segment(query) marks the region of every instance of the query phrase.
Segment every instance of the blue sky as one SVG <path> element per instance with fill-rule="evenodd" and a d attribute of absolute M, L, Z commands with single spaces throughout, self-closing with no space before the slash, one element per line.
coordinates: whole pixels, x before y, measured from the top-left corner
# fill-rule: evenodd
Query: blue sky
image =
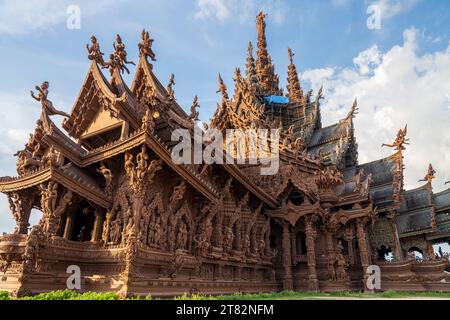
<path fill-rule="evenodd" d="M 399 128 L 408 122 L 411 134 L 411 146 L 405 155 L 407 165 L 405 174 L 408 187 L 416 187 L 418 179 L 422 178 L 430 160 L 438 171 L 435 190 L 444 189 L 443 181 L 450 180 L 450 131 L 446 126 L 450 121 L 450 34 L 450 2 L 445 0 L 323 0 L 319 1 L 253 0 L 89 1 L 56 1 L 42 0 L 38 2 L 30 1 L 1 1 L 0 24 L 0 56 L 2 75 L 0 94 L 0 175 L 15 175 L 15 161 L 11 154 L 23 146 L 39 115 L 39 105 L 29 97 L 29 90 L 44 80 L 50 81 L 50 98 L 59 109 L 70 111 L 89 66 L 85 46 L 92 34 L 96 35 L 105 54 L 111 53 L 115 35 L 119 32 L 127 48 L 129 59 L 136 61 L 138 56 L 137 46 L 142 28 L 146 28 L 155 40 L 154 49 L 158 60 L 154 65 L 154 70 L 162 83 L 166 84 L 171 72 L 175 73 L 175 94 L 179 103 L 188 109 L 195 94 L 199 96 L 201 118 L 205 120 L 211 116 L 219 99 L 215 92 L 217 88 L 217 75 L 220 71 L 231 91 L 234 66 L 244 68 L 248 41 L 256 42 L 255 16 L 261 8 L 268 12 L 267 31 L 269 50 L 284 88 L 288 62 L 287 47 L 294 49 L 296 62 L 304 87 L 316 89 L 324 83 L 326 96 L 323 114 L 325 126 L 337 120 L 347 111 L 356 96 L 360 99 L 360 114 L 355 121 L 361 161 L 369 161 L 389 155 L 393 151 L 380 148 L 381 142 L 390 142 Z M 67 6 L 77 4 L 81 11 L 81 29 L 67 29 Z M 377 5 L 381 14 L 381 27 L 378 31 L 367 28 L 367 7 Z M 5 200 L 1 199 L 0 231 L 10 231 L 12 227 Z M 124 77 L 130 85 L 135 68 L 131 67 L 131 75 Z"/>

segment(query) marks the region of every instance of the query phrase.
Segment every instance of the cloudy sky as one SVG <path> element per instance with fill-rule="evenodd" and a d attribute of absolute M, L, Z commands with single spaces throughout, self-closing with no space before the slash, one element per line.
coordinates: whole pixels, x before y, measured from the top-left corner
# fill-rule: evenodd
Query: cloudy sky
<path fill-rule="evenodd" d="M 15 174 L 15 160 L 11 155 L 24 145 L 39 115 L 40 107 L 29 95 L 29 90 L 44 80 L 50 81 L 50 98 L 59 109 L 70 111 L 89 66 L 85 46 L 92 34 L 97 36 L 105 53 L 111 53 L 115 34 L 120 33 L 127 48 L 129 59 L 137 61 L 137 46 L 142 28 L 150 31 L 158 61 L 153 66 L 161 82 L 166 83 L 172 71 L 176 76 L 175 92 L 178 102 L 188 109 L 194 95 L 198 94 L 201 107 L 201 119 L 208 120 L 220 98 L 215 94 L 219 71 L 230 88 L 235 65 L 244 68 L 248 40 L 256 41 L 255 16 L 261 8 L 268 13 L 267 34 L 270 52 L 284 87 L 288 63 L 287 48 L 291 47 L 296 54 L 295 59 L 304 87 L 316 90 L 324 84 L 323 123 L 328 125 L 343 117 L 357 96 L 361 111 L 355 120 L 361 163 L 389 155 L 393 151 L 380 146 L 393 140 L 398 129 L 407 123 L 411 142 L 405 154 L 405 180 L 407 188 L 418 187 L 430 161 L 438 173 L 434 185 L 436 191 L 444 189 L 444 181 L 450 180 L 450 19 L 450 3 L 446 0 L 323 0 L 319 1 L 257 0 L 206 0 L 62 1 L 0 1 L 0 61 L 2 73 L 0 91 L 0 176 Z M 13 230 L 13 224 L 5 199 L 0 200 L 0 232 Z M 79 28 L 72 28 L 77 26 L 76 11 L 80 12 Z M 131 82 L 132 76 L 127 76 L 126 81 Z M 59 124 L 61 118 L 54 117 Z"/>

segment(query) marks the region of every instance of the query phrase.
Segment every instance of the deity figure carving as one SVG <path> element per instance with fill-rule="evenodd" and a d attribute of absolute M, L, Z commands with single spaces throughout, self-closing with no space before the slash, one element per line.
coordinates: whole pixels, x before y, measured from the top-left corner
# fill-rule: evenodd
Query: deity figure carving
<path fill-rule="evenodd" d="M 185 250 L 187 246 L 188 238 L 188 231 L 186 225 L 183 221 L 181 221 L 178 230 L 176 244 L 176 248 L 179 249 Z"/>
<path fill-rule="evenodd" d="M 173 279 L 176 278 L 177 274 L 181 269 L 185 263 L 185 258 L 182 254 L 178 252 L 174 252 L 173 256 L 172 257 L 170 268 L 168 274 L 169 277 Z"/>
<path fill-rule="evenodd" d="M 46 116 L 54 115 L 58 115 L 69 118 L 68 114 L 62 111 L 57 110 L 53 105 L 53 104 L 48 98 L 48 93 L 49 83 L 48 81 L 44 81 L 41 85 L 42 86 L 35 86 L 35 88 L 38 92 L 38 96 L 35 95 L 33 91 L 30 91 L 32 98 L 33 98 L 41 103 L 42 110 L 43 112 Z"/>
<path fill-rule="evenodd" d="M 29 170 L 35 169 L 43 165 L 43 163 L 38 157 L 34 156 L 33 155 L 29 150 L 25 149 L 17 152 L 13 155 L 18 157 L 16 165 L 17 172 L 19 175 L 23 175 Z"/>
<path fill-rule="evenodd" d="M 141 129 L 153 133 L 155 128 L 155 124 L 151 110 L 148 108 L 147 108 L 142 118 Z"/>
<path fill-rule="evenodd" d="M 111 170 L 107 168 L 104 162 L 101 162 L 99 167 L 97 170 L 97 172 L 101 173 L 103 176 L 105 180 L 105 190 L 106 194 L 111 195 L 111 194 L 113 190 L 113 184 L 112 184 L 114 176 Z"/>
<path fill-rule="evenodd" d="M 234 234 L 232 228 L 228 226 L 225 227 L 224 246 L 224 251 L 229 254 L 232 252 L 232 247 L 234 239 Z"/>
<path fill-rule="evenodd" d="M 126 64 L 130 64 L 135 65 L 135 63 L 127 60 L 127 53 L 125 50 L 125 46 L 119 34 L 117 34 L 115 43 L 113 43 L 114 53 L 115 60 L 116 60 L 119 67 L 123 74 L 124 69 L 129 75 L 129 70 L 126 66 Z"/>
<path fill-rule="evenodd" d="M 96 37 L 94 36 L 95 35 L 91 36 L 91 46 L 88 45 L 90 44 L 86 44 L 86 48 L 88 52 L 88 59 L 94 61 L 102 66 L 104 66 L 105 63 L 103 58 L 104 52 L 103 54 L 100 50 L 100 46 L 98 42 Z"/>
<path fill-rule="evenodd" d="M 404 129 L 399 129 L 395 141 L 391 144 L 382 144 L 382 146 L 385 146 L 393 148 L 396 150 L 400 151 L 405 150 L 404 144 L 405 145 L 409 145 L 409 138 L 406 138 L 407 132 L 407 124 Z"/>
<path fill-rule="evenodd" d="M 31 273 L 35 271 L 36 267 L 39 250 L 39 241 L 43 236 L 42 229 L 38 224 L 32 227 L 30 232 L 27 238 L 26 244 L 25 251 L 22 257 L 23 261 L 23 268 L 25 273 Z"/>
<path fill-rule="evenodd" d="M 173 72 L 170 76 L 168 85 L 167 86 L 167 91 L 169 100 L 172 101 L 174 100 L 174 92 L 173 87 L 175 84 L 174 76 Z"/>
<path fill-rule="evenodd" d="M 338 243 L 335 254 L 337 267 L 336 270 L 336 277 L 338 281 L 344 281 L 348 280 L 348 276 L 346 271 L 347 263 L 342 253 L 343 247 L 341 243 Z"/>
<path fill-rule="evenodd" d="M 196 94 L 195 96 L 191 106 L 191 111 L 189 117 L 190 120 L 195 121 L 199 121 L 199 113 L 196 109 L 200 107 L 198 103 L 198 98 Z"/>
<path fill-rule="evenodd" d="M 155 54 L 152 49 L 152 45 L 154 41 L 154 39 L 150 38 L 149 33 L 149 32 L 144 29 L 143 29 L 141 33 L 141 40 L 139 44 L 138 45 L 139 51 L 141 56 L 148 57 L 150 57 L 152 61 L 156 61 L 156 57 Z"/>
<path fill-rule="evenodd" d="M 336 256 L 334 252 L 332 252 L 327 255 L 327 267 L 331 282 L 336 280 L 336 271 L 334 266 L 336 261 Z"/>
<path fill-rule="evenodd" d="M 114 68 L 115 69 L 119 67 L 120 67 L 119 63 L 116 59 L 115 55 L 114 54 L 110 54 L 109 56 L 109 60 L 108 61 L 103 63 L 102 68 L 103 69 L 108 68 L 110 72 L 111 77 L 112 76 L 114 72 Z"/>

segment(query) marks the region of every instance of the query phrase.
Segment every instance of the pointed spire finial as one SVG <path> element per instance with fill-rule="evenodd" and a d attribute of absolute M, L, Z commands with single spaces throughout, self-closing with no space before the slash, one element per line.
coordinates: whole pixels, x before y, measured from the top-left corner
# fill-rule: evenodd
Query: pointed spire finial
<path fill-rule="evenodd" d="M 347 119 L 352 119 L 358 114 L 358 110 L 359 111 L 357 98 L 356 97 L 351 108 L 346 118 Z"/>
<path fill-rule="evenodd" d="M 288 54 L 290 62 L 288 69 L 288 83 L 287 87 L 288 91 L 288 96 L 290 101 L 300 103 L 302 106 L 306 104 L 306 102 L 298 75 L 295 64 L 293 62 L 293 58 L 294 54 L 291 48 L 288 48 Z"/>
<path fill-rule="evenodd" d="M 265 20 L 266 15 L 262 10 L 257 17 L 257 23 L 256 23 L 258 35 L 257 47 L 258 47 L 257 53 L 256 68 L 257 77 L 260 83 L 262 94 L 267 96 L 270 95 L 280 95 L 281 93 L 279 86 L 279 81 L 276 75 L 274 70 L 274 66 L 271 61 L 267 48 L 267 43 L 265 33 L 265 29 L 266 25 Z"/>
<path fill-rule="evenodd" d="M 293 53 L 291 48 L 288 48 L 288 50 L 289 60 L 291 65 L 294 64 L 293 61 L 293 57 L 295 54 Z"/>

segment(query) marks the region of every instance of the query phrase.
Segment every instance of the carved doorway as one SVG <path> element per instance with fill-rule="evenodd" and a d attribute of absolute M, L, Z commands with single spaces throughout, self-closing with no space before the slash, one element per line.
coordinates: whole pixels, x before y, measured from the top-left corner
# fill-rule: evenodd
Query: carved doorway
<path fill-rule="evenodd" d="M 73 225 L 73 229 L 71 235 L 70 240 L 82 242 L 91 240 L 95 219 L 95 209 L 89 205 L 86 201 L 82 201 L 77 205 L 77 209 L 75 211 Z"/>

